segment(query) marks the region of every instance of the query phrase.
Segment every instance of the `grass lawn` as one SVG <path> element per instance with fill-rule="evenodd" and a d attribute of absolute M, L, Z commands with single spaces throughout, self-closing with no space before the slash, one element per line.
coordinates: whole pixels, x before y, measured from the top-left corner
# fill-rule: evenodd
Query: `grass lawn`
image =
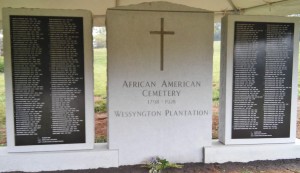
<path fill-rule="evenodd" d="M 0 129 L 5 127 L 5 91 L 4 74 L 3 72 L 4 68 L 4 60 L 3 56 L 0 56 Z M 1 139 L 1 135 L 0 133 L 0 137 Z"/>
<path fill-rule="evenodd" d="M 220 72 L 220 41 L 216 41 L 214 42 L 214 46 L 213 63 L 213 95 L 213 99 L 214 103 L 218 103 L 219 99 L 219 88 Z"/>
<path fill-rule="evenodd" d="M 100 49 L 94 49 L 94 95 L 102 98 L 106 98 L 106 93 L 107 73 L 106 68 L 107 64 L 106 51 L 105 47 Z"/>
<path fill-rule="evenodd" d="M 2 73 L 0 73 L 0 128 L 6 127 L 5 126 L 5 93 L 4 74 Z"/>
<path fill-rule="evenodd" d="M 6 122 L 5 111 L 5 91 L 4 74 L 2 73 L 0 73 L 0 146 L 2 146 L 6 145 L 5 143 L 6 139 L 5 141 L 5 136 L 4 134 Z M 2 60 L 3 58 L 4 57 L 0 57 Z"/>

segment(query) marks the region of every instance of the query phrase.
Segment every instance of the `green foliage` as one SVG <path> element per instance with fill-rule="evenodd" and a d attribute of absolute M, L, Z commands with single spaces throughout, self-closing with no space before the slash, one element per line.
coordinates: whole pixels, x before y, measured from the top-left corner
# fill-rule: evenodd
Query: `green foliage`
<path fill-rule="evenodd" d="M 101 98 L 101 99 L 96 101 L 94 109 L 95 109 L 95 112 L 100 113 L 105 112 L 107 111 L 106 104 L 106 100 L 107 92 L 106 94 L 107 82 L 107 55 L 105 47 L 100 49 L 94 49 L 94 95 Z"/>
<path fill-rule="evenodd" d="M 4 30 L 0 29 L 0 58 L 3 54 L 3 31 Z"/>
<path fill-rule="evenodd" d="M 220 74 L 220 41 L 215 41 L 214 43 L 214 47 L 213 64 L 213 100 L 214 102 L 218 102 L 219 100 L 219 90 Z"/>
<path fill-rule="evenodd" d="M 4 74 L 2 73 L 0 73 L 0 129 L 5 129 L 6 120 L 5 111 L 5 91 L 4 78 Z M 4 136 L 3 131 L 0 131 L 0 141 L 4 141 L 5 135 Z M 0 142 L 0 146 L 4 146 L 7 144 Z"/>
<path fill-rule="evenodd" d="M 182 168 L 183 166 L 184 165 L 180 165 L 173 163 L 170 162 L 165 159 L 164 159 L 157 157 L 155 157 L 151 159 L 150 162 L 149 162 L 142 166 L 145 167 L 149 169 L 149 173 L 159 173 L 163 170 L 169 168 Z"/>
<path fill-rule="evenodd" d="M 3 73 L 4 71 L 4 57 L 2 56 L 0 56 L 0 73 Z"/>
<path fill-rule="evenodd" d="M 6 119 L 5 114 L 5 91 L 4 78 L 4 74 L 2 73 L 0 73 L 0 128 L 6 127 L 5 126 Z"/>
<path fill-rule="evenodd" d="M 219 88 L 214 88 L 213 86 L 213 102 L 219 102 L 219 98 L 220 96 L 219 92 Z"/>
<path fill-rule="evenodd" d="M 4 106 L 3 108 L 1 104 L 0 110 L 1 108 L 1 112 L 0 113 L 1 113 L 0 118 L 0 129 L 4 129 L 5 128 L 6 120 L 5 112 L 3 111 L 2 113 L 2 110 L 6 109 L 5 108 Z"/>
<path fill-rule="evenodd" d="M 97 113 L 102 113 L 107 112 L 106 99 L 102 99 L 95 101 L 94 107 L 94 111 Z"/>
<path fill-rule="evenodd" d="M 105 136 L 99 136 L 101 137 L 97 137 L 96 136 L 95 143 L 106 143 L 107 141 L 107 137 Z"/>

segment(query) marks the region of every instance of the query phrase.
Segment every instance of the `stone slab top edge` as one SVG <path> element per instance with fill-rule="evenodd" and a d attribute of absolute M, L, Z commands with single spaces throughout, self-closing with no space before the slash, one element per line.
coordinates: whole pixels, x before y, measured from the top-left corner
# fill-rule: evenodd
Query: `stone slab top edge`
<path fill-rule="evenodd" d="M 88 15 L 92 15 L 92 12 L 88 10 L 84 9 L 54 9 L 38 8 L 29 8 L 23 7 L 19 8 L 5 7 L 3 8 L 2 9 L 2 13 L 9 12 L 19 11 L 24 13 L 29 12 L 45 11 L 47 12 L 51 11 L 52 12 L 75 12 L 84 13 Z M 38 15 L 37 13 L 36 15 Z M 67 14 L 66 16 L 68 16 Z"/>
<path fill-rule="evenodd" d="M 108 10 L 133 11 L 149 11 L 168 12 L 185 12 L 204 13 L 212 13 L 214 12 L 203 9 L 191 7 L 184 5 L 167 2 L 159 1 L 155 2 L 146 2 L 138 4 L 131 5 L 125 6 L 120 6 L 112 8 L 108 8 Z"/>

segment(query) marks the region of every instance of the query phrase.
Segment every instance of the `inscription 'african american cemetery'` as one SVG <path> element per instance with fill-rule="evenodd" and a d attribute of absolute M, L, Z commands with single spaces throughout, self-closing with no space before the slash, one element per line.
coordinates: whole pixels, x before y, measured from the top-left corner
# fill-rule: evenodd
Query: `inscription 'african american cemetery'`
<path fill-rule="evenodd" d="M 194 88 L 201 88 L 201 81 L 167 81 L 165 80 L 161 82 L 155 81 L 124 81 L 122 88 L 127 89 L 140 89 L 140 96 L 145 97 L 145 102 L 149 105 L 176 105 L 176 100 L 186 93 L 181 89 Z M 208 115 L 208 110 L 202 110 L 198 109 L 190 110 L 171 110 L 167 109 L 162 111 L 114 111 L 116 117 L 131 117 L 162 116 L 199 116 Z"/>

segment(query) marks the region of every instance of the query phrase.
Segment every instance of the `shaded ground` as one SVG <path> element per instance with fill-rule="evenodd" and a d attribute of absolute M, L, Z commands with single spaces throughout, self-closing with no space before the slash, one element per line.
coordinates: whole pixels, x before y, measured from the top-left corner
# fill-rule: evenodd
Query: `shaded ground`
<path fill-rule="evenodd" d="M 219 105 L 214 103 L 213 108 L 213 112 L 212 127 L 212 138 L 214 139 L 218 139 L 218 123 L 219 125 L 218 119 L 219 109 Z"/>
<path fill-rule="evenodd" d="M 300 102 L 298 102 L 298 111 L 297 115 L 298 113 L 297 126 L 297 138 L 300 138 L 300 103 L 299 105 Z"/>
<path fill-rule="evenodd" d="M 6 145 L 6 131 L 5 127 L 1 127 L 3 128 L 0 128 L 0 146 L 4 145 L 5 143 Z"/>
<path fill-rule="evenodd" d="M 181 169 L 167 169 L 161 173 L 300 173 L 300 159 L 296 159 L 294 160 L 288 160 L 266 161 L 258 161 L 246 163 L 236 163 L 214 164 L 192 163 L 183 164 L 185 166 Z M 79 170 L 75 171 L 71 170 L 67 171 L 48 171 L 42 173 L 146 173 L 149 171 L 145 168 L 142 168 L 141 165 L 136 165 L 132 166 L 122 166 L 118 168 L 105 168 L 85 170 Z"/>
<path fill-rule="evenodd" d="M 107 138 L 107 124 L 108 122 L 107 113 L 96 113 L 95 116 L 95 136 L 96 140 L 94 141 L 99 142 L 106 142 Z"/>

